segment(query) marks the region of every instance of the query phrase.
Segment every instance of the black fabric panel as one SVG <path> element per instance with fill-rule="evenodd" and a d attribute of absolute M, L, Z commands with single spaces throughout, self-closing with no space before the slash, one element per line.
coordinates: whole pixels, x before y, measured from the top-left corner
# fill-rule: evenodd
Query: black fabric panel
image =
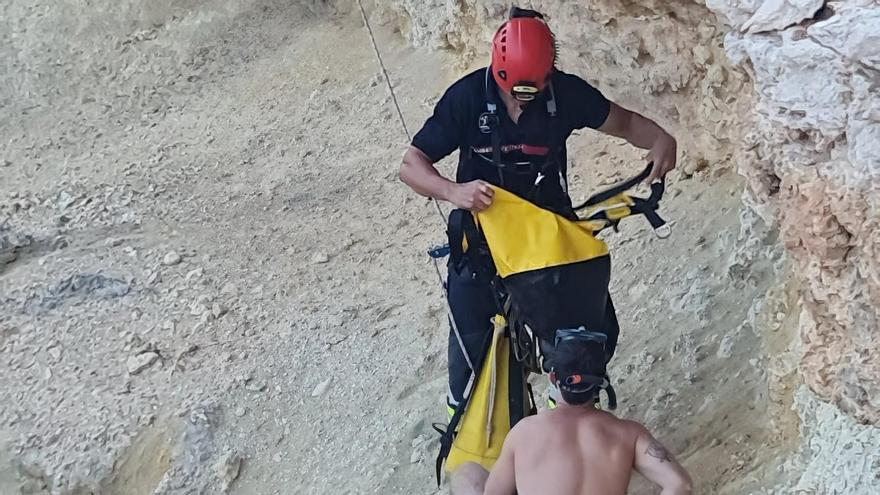
<path fill-rule="evenodd" d="M 539 338 L 552 343 L 557 329 L 585 327 L 586 330 L 605 332 L 608 312 L 613 312 L 613 306 L 609 307 L 608 286 L 610 279 L 610 256 L 604 256 L 582 262 L 521 273 L 509 276 L 504 279 L 504 285 L 510 295 L 514 312 L 520 321 L 526 323 Z"/>
<path fill-rule="evenodd" d="M 616 316 L 616 312 L 610 294 L 607 300 L 603 331 L 608 337 L 605 348 L 606 354 L 605 362 L 609 363 L 615 352 L 620 332 L 619 324 Z"/>
<path fill-rule="evenodd" d="M 512 351 L 507 356 L 509 367 L 509 381 L 508 385 L 510 424 L 511 428 L 528 414 L 529 409 L 525 370 L 522 363 L 517 361 Z"/>

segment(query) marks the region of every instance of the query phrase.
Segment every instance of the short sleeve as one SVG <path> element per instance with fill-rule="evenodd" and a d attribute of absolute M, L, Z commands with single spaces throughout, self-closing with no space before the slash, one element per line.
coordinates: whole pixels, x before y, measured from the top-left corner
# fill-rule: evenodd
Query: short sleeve
<path fill-rule="evenodd" d="M 464 131 L 462 114 L 465 110 L 465 99 L 461 93 L 461 83 L 456 83 L 447 90 L 435 106 L 433 113 L 414 137 L 411 144 L 425 153 L 432 162 L 437 162 L 447 156 L 460 147 Z"/>
<path fill-rule="evenodd" d="M 566 119 L 573 130 L 587 127 L 595 129 L 601 126 L 607 118 L 610 111 L 610 102 L 600 91 L 578 76 L 563 73 L 560 81 L 564 89 L 564 101 L 559 102 L 561 107 L 566 109 Z"/>

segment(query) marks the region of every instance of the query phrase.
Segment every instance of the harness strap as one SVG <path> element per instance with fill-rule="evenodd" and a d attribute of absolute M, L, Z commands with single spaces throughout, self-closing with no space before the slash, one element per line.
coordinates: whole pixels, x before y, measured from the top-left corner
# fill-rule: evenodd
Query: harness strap
<path fill-rule="evenodd" d="M 616 393 L 612 385 L 609 383 L 604 389 L 606 393 L 608 401 L 608 406 L 610 410 L 615 410 L 617 407 L 617 398 Z"/>
<path fill-rule="evenodd" d="M 636 214 L 644 215 L 659 238 L 667 238 L 670 234 L 670 228 L 657 212 L 661 200 L 665 190 L 665 184 L 663 180 L 657 181 L 651 184 L 651 195 L 647 198 L 628 196 L 625 192 L 644 180 L 650 173 L 653 167 L 652 161 L 639 175 L 598 193 L 574 208 L 574 212 L 596 206 L 583 220 L 593 221 L 591 220 L 605 221 L 604 225 L 594 228 L 596 232 L 610 226 L 617 230 L 617 223 L 624 217 Z M 611 215 L 607 212 L 610 207 L 604 207 L 600 204 L 617 197 L 623 204 L 614 206 L 623 208 L 622 212 L 618 211 Z"/>
<path fill-rule="evenodd" d="M 463 223 L 466 212 L 463 210 L 456 209 L 449 213 L 447 232 L 450 261 L 451 267 L 458 271 L 464 255 L 464 240 L 465 236 Z"/>
<path fill-rule="evenodd" d="M 501 161 L 501 147 L 500 124 L 499 126 L 496 118 L 491 126 L 491 136 L 493 163 L 498 173 L 499 179 L 499 185 L 503 188 L 505 187 L 505 183 L 503 169 L 504 167 Z"/>
<path fill-rule="evenodd" d="M 508 395 L 510 428 L 512 428 L 521 420 L 535 408 L 531 387 L 526 380 L 523 364 L 517 358 L 514 352 L 510 352 L 508 356 L 503 357 L 509 360 Z M 514 330 L 508 326 L 511 336 Z M 513 343 L 511 340 L 511 347 L 513 350 Z M 530 401 L 528 404 L 524 401 Z"/>
<path fill-rule="evenodd" d="M 498 171 L 500 187 L 504 187 L 505 183 L 503 170 L 505 166 L 501 159 L 501 146 L 500 123 L 494 96 L 491 91 L 489 79 L 491 67 L 487 67 L 485 74 L 485 91 L 487 112 L 491 115 L 486 123 L 490 129 L 492 148 L 492 162 Z M 561 149 L 565 145 L 558 140 L 555 126 L 550 124 L 550 142 L 551 156 L 547 157 L 539 170 L 530 167 L 530 172 L 537 175 L 543 173 L 551 161 L 556 164 L 561 187 L 563 192 L 567 192 L 567 185 L 562 170 L 564 165 L 561 159 Z M 548 87 L 550 97 L 546 103 L 546 110 L 551 119 L 555 118 L 557 114 L 557 107 L 554 89 L 551 83 Z M 533 186 L 538 187 L 538 180 Z"/>
<path fill-rule="evenodd" d="M 640 174 L 619 184 L 615 185 L 608 189 L 600 192 L 592 196 L 580 205 L 574 207 L 575 212 L 588 207 L 605 201 L 634 187 L 648 177 L 653 167 L 653 162 L 650 162 Z"/>

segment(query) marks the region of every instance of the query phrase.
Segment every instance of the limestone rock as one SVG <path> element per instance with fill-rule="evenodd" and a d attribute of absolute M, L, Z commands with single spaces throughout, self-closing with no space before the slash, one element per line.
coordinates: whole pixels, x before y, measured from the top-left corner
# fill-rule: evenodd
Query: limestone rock
<path fill-rule="evenodd" d="M 240 475 L 242 464 L 242 457 L 236 452 L 226 452 L 218 459 L 215 465 L 215 473 L 221 485 L 221 489 L 225 492 L 229 490 L 232 484 Z"/>
<path fill-rule="evenodd" d="M 327 379 L 316 385 L 311 394 L 312 397 L 319 397 L 325 394 L 329 389 L 332 379 Z"/>
<path fill-rule="evenodd" d="M 722 359 L 726 359 L 731 357 L 733 348 L 735 344 L 735 336 L 728 334 L 723 337 L 717 351 L 717 357 Z"/>
<path fill-rule="evenodd" d="M 150 367 L 160 356 L 154 352 L 147 352 L 129 357 L 126 363 L 126 366 L 129 374 L 135 375 Z"/>
<path fill-rule="evenodd" d="M 880 479 L 876 475 L 876 466 L 880 464 L 880 436 L 876 427 L 859 424 L 835 407 L 815 399 L 804 386 L 795 393 L 795 409 L 799 411 L 801 433 L 809 438 L 794 458 L 785 465 L 805 465 L 804 469 L 798 468 L 799 476 L 793 480 L 790 487 L 781 489 L 777 493 L 797 493 L 801 491 L 815 491 L 819 493 L 880 493 Z"/>
<path fill-rule="evenodd" d="M 742 29 L 751 33 L 776 30 L 781 30 L 787 27 L 798 23 L 805 19 L 812 17 L 825 4 L 824 0 L 764 0 L 751 18 L 743 24 Z"/>
<path fill-rule="evenodd" d="M 762 116 L 778 125 L 791 129 L 815 129 L 828 140 L 836 139 L 845 131 L 847 119 L 847 104 L 850 91 L 847 86 L 848 71 L 841 57 L 835 52 L 816 43 L 808 38 L 797 39 L 791 31 L 781 35 L 740 38 L 739 43 L 751 59 L 755 73 L 755 89 L 759 97 L 757 109 Z"/>
<path fill-rule="evenodd" d="M 181 262 L 181 256 L 175 251 L 171 251 L 164 255 L 162 260 L 162 264 L 166 266 L 170 266 L 178 264 Z"/>
<path fill-rule="evenodd" d="M 17 259 L 18 255 L 14 250 L 10 249 L 0 250 L 0 267 L 7 264 L 11 263 Z"/>
<path fill-rule="evenodd" d="M 223 305 L 214 301 L 211 308 L 211 313 L 214 318 L 219 318 L 228 312 L 228 309 Z"/>
<path fill-rule="evenodd" d="M 861 63 L 875 70 L 880 70 L 880 13 L 880 9 L 875 7 L 854 5 L 854 2 L 840 4 L 835 14 L 828 19 L 815 24 L 809 27 L 807 32 L 811 38 L 821 45 L 829 48 L 842 55 L 851 63 Z"/>
<path fill-rule="evenodd" d="M 763 0 L 706 0 L 706 6 L 718 15 L 721 20 L 737 29 L 738 29 L 750 19 L 752 18 L 759 7 L 763 2 Z"/>
<path fill-rule="evenodd" d="M 765 34 L 730 35 L 725 41 L 725 48 L 734 60 L 747 61 L 754 76 L 756 99 L 753 128 L 745 143 L 741 171 L 747 182 L 745 202 L 765 219 L 779 228 L 781 239 L 795 263 L 794 275 L 804 287 L 804 310 L 797 325 L 803 344 L 800 369 L 807 384 L 819 397 L 832 402 L 861 421 L 880 425 L 880 403 L 871 398 L 880 395 L 880 335 L 864 329 L 880 329 L 880 204 L 876 201 L 880 180 L 880 107 L 875 86 L 880 74 L 880 56 L 877 48 L 880 37 L 880 9 L 875 2 L 860 0 L 828 4 L 828 17 L 805 27 L 799 26 Z M 746 23 L 732 1 L 712 0 L 706 5 L 732 21 Z M 764 2 L 752 12 L 756 19 L 749 26 L 753 31 L 761 26 L 756 17 L 760 9 L 766 21 L 774 17 L 766 14 L 771 6 L 782 7 L 781 2 Z M 803 12 L 788 19 L 804 15 L 813 6 L 804 0 L 788 13 Z"/>

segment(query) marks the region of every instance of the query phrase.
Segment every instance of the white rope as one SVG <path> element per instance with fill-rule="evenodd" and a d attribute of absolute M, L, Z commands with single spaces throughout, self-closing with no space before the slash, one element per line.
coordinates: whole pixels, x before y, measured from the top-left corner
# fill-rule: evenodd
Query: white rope
<path fill-rule="evenodd" d="M 361 0 L 357 0 L 362 19 L 369 35 L 374 53 L 381 70 L 394 105 L 401 125 L 408 140 L 412 141 L 412 136 L 408 128 L 395 93 L 379 50 Z M 431 199 L 435 206 L 445 228 L 447 220 L 445 215 L 437 199 L 432 197 Z"/>
<path fill-rule="evenodd" d="M 361 0 L 357 0 L 362 19 L 368 33 L 375 56 L 380 67 L 393 103 L 400 121 L 402 127 L 407 139 L 411 141 L 412 137 L 408 128 L 379 50 L 376 41 Z M 471 381 L 477 372 L 464 343 L 454 318 L 448 296 L 438 264 L 437 259 L 432 257 L 433 263 L 442 287 L 444 288 L 444 298 L 446 302 L 446 308 L 448 317 L 454 333 L 468 366 L 471 370 Z M 445 229 L 447 223 L 446 217 L 437 199 L 432 197 L 432 200 L 440 217 L 442 223 Z M 465 394 L 469 393 L 466 389 Z"/>

